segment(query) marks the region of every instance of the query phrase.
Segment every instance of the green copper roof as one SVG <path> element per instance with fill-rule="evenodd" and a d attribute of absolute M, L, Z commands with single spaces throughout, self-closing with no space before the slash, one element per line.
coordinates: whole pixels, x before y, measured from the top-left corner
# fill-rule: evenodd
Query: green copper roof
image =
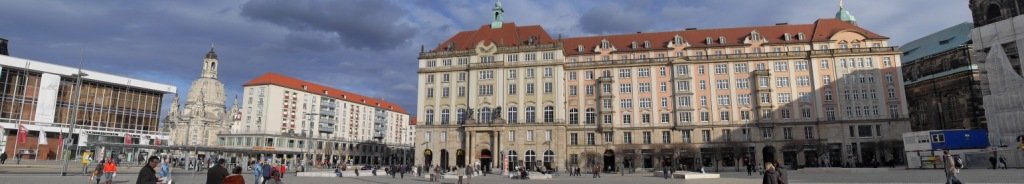
<path fill-rule="evenodd" d="M 854 23 L 856 23 L 856 19 L 848 10 L 843 7 L 840 7 L 839 11 L 836 13 L 835 18 L 845 22 Z"/>

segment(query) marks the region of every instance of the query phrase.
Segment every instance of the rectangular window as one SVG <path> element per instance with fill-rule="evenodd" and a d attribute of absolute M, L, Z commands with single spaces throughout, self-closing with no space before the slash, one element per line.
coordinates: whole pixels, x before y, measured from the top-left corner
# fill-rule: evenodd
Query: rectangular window
<path fill-rule="evenodd" d="M 639 92 L 644 93 L 650 93 L 651 91 L 651 83 L 639 83 Z"/>
<path fill-rule="evenodd" d="M 569 89 L 569 95 L 572 96 L 577 96 L 578 89 L 577 86 L 573 85 L 570 85 L 568 91 Z"/>
<path fill-rule="evenodd" d="M 737 89 L 748 89 L 749 87 L 749 79 L 736 79 L 736 83 Z"/>
<path fill-rule="evenodd" d="M 723 121 L 729 121 L 730 119 L 730 115 L 729 111 L 721 111 L 720 114 L 720 120 Z"/>
<path fill-rule="evenodd" d="M 638 77 L 649 77 L 650 75 L 650 68 L 638 68 Z"/>
<path fill-rule="evenodd" d="M 547 83 L 544 83 L 544 92 L 547 93 L 552 93 L 553 91 L 553 83 L 549 82 L 545 82 Z"/>
<path fill-rule="evenodd" d="M 814 127 L 810 126 L 805 126 L 804 129 L 805 135 L 805 139 L 814 139 Z"/>
<path fill-rule="evenodd" d="M 631 91 L 632 87 L 631 89 L 631 84 L 620 84 L 620 93 L 631 93 L 632 89 Z"/>
<path fill-rule="evenodd" d="M 622 78 L 630 78 L 631 76 L 631 70 L 629 69 L 620 69 L 619 77 Z"/>
<path fill-rule="evenodd" d="M 711 137 L 712 137 L 711 132 L 712 134 L 711 130 L 702 130 L 702 140 L 705 144 L 706 143 L 712 142 Z"/>
<path fill-rule="evenodd" d="M 668 113 L 662 113 L 660 117 L 661 117 L 661 122 L 664 123 L 668 123 L 670 120 L 670 114 Z"/>
<path fill-rule="evenodd" d="M 588 133 L 586 134 L 587 136 L 587 145 L 595 145 L 595 133 Z"/>
<path fill-rule="evenodd" d="M 718 104 L 721 105 L 729 105 L 730 103 L 730 96 L 728 95 L 719 95 L 721 96 L 717 96 Z"/>
<path fill-rule="evenodd" d="M 784 139 L 787 140 L 791 140 L 793 139 L 792 134 L 792 127 L 784 127 L 783 129 Z"/>
<path fill-rule="evenodd" d="M 610 144 L 614 143 L 613 142 L 613 133 L 611 132 L 604 132 L 603 134 L 604 138 L 604 142 Z"/>
<path fill-rule="evenodd" d="M 578 145 L 578 134 L 576 133 L 570 133 L 570 145 Z"/>
<path fill-rule="evenodd" d="M 728 89 L 729 87 L 729 81 L 727 80 L 717 80 L 716 83 L 717 89 Z"/>
<path fill-rule="evenodd" d="M 633 132 L 623 132 L 623 143 L 626 144 L 632 144 L 632 138 L 631 133 Z"/>
<path fill-rule="evenodd" d="M 727 74 L 728 72 L 728 65 L 726 64 L 718 64 L 716 65 L 715 66 L 715 74 Z"/>
<path fill-rule="evenodd" d="M 681 131 L 682 136 L 681 136 L 684 143 L 692 143 L 691 134 L 691 130 L 685 130 Z"/>
<path fill-rule="evenodd" d="M 723 129 L 722 132 L 722 139 L 726 142 L 731 142 L 731 130 L 729 129 Z"/>
<path fill-rule="evenodd" d="M 777 87 L 788 87 L 789 85 L 789 77 L 777 77 Z"/>
<path fill-rule="evenodd" d="M 532 130 L 528 130 L 526 136 L 526 141 L 533 141 L 533 139 L 534 135 Z"/>
<path fill-rule="evenodd" d="M 517 85 L 515 84 L 510 84 L 508 87 L 508 94 L 511 95 L 515 95 L 517 91 L 516 89 Z"/>
<path fill-rule="evenodd" d="M 671 132 L 669 131 L 662 131 L 662 143 L 665 144 L 671 144 Z"/>
<path fill-rule="evenodd" d="M 749 72 L 748 65 L 745 63 L 734 64 L 734 72 L 740 73 L 744 73 Z"/>
<path fill-rule="evenodd" d="M 631 115 L 627 114 L 623 114 L 625 115 L 622 115 L 622 120 L 623 124 L 630 124 L 631 122 Z"/>
<path fill-rule="evenodd" d="M 553 68 L 548 67 L 543 69 L 544 75 L 545 78 L 549 78 L 553 76 Z"/>
<path fill-rule="evenodd" d="M 773 131 L 773 128 L 762 128 L 762 133 L 764 141 L 765 140 L 771 140 Z"/>
<path fill-rule="evenodd" d="M 651 144 L 652 142 L 652 136 L 650 131 L 644 131 L 643 133 L 642 131 L 643 137 L 643 144 Z"/>
<path fill-rule="evenodd" d="M 508 137 L 510 142 L 515 142 L 515 131 L 509 131 Z"/>

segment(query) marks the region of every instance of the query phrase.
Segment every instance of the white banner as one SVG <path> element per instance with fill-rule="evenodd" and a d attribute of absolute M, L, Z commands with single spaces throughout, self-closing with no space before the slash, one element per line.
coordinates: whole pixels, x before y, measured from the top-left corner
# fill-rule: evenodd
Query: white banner
<path fill-rule="evenodd" d="M 38 99 L 36 108 L 35 121 L 49 123 L 54 122 L 55 116 L 56 101 L 59 87 L 60 87 L 60 76 L 48 73 L 43 73 L 40 80 L 39 91 Z"/>
<path fill-rule="evenodd" d="M 42 130 L 41 129 L 39 133 L 38 144 L 41 145 L 47 145 L 48 143 L 47 139 L 46 138 L 46 132 Z"/>

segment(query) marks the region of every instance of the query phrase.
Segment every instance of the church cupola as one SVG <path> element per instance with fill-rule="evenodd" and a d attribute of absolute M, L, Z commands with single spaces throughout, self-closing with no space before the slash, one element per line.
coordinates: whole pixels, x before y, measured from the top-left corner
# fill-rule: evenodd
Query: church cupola
<path fill-rule="evenodd" d="M 206 55 L 203 61 L 204 61 L 203 70 L 201 76 L 203 78 L 211 78 L 215 79 L 217 78 L 217 74 L 218 60 L 216 53 L 215 53 L 213 45 L 211 45 L 211 47 L 209 51 Z"/>
<path fill-rule="evenodd" d="M 846 10 L 844 5 L 843 0 L 839 0 L 839 9 L 835 16 L 835 18 L 848 23 L 852 24 L 856 24 L 856 19 L 847 9 Z"/>

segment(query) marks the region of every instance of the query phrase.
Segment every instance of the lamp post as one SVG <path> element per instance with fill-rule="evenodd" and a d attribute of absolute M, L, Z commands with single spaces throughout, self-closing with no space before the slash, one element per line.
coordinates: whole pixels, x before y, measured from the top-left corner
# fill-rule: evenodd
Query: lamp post
<path fill-rule="evenodd" d="M 72 112 L 69 118 L 69 123 L 71 127 L 69 130 L 70 135 L 68 138 L 72 138 L 71 135 L 73 135 L 76 127 L 77 115 L 81 89 L 81 78 L 88 75 L 82 72 L 80 67 L 76 74 L 71 75 L 76 78 L 75 93 L 75 97 L 74 101 L 72 105 Z M 61 176 L 67 176 L 67 170 L 70 159 L 75 157 L 71 156 L 73 157 L 64 159 L 64 162 L 61 171 Z M 66 147 L 67 145 L 62 143 L 62 147 Z M 77 155 L 78 151 L 74 154 Z"/>
<path fill-rule="evenodd" d="M 306 145 L 304 145 L 304 147 L 306 151 L 302 153 L 302 158 L 301 165 L 304 169 L 308 160 L 307 154 L 310 154 L 307 152 L 311 152 L 312 148 L 312 134 L 313 118 L 311 118 L 315 115 L 318 116 L 321 114 L 317 113 L 305 113 L 304 115 L 308 116 L 310 118 L 307 118 L 309 123 L 308 128 L 304 131 L 308 133 L 304 136 L 306 140 Z"/>

